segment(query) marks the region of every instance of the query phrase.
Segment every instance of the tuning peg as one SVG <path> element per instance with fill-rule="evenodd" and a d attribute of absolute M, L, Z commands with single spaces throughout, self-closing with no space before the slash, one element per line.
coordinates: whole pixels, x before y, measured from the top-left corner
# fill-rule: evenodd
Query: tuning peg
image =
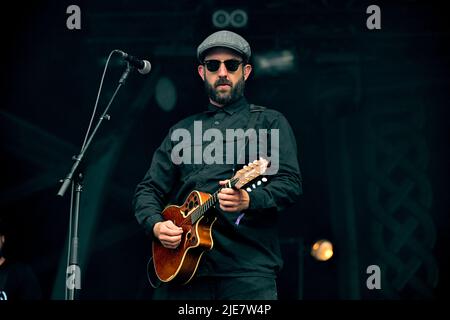
<path fill-rule="evenodd" d="M 249 187 L 247 187 L 246 190 L 247 192 L 251 192 L 253 190 Z"/>
<path fill-rule="evenodd" d="M 262 184 L 263 183 L 259 180 L 258 179 L 257 184 L 258 186 Z"/>
<path fill-rule="evenodd" d="M 252 188 L 255 189 L 256 187 L 256 185 L 254 184 L 252 184 Z"/>
<path fill-rule="evenodd" d="M 263 177 L 261 180 L 264 182 L 267 182 L 267 178 Z"/>

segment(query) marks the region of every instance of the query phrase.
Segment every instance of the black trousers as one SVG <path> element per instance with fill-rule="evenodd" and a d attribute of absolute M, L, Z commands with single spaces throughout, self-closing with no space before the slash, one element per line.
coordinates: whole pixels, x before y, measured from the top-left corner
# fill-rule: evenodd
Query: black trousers
<path fill-rule="evenodd" d="M 168 283 L 162 284 L 159 288 L 155 289 L 153 299 L 158 300 L 277 300 L 277 293 L 276 280 L 272 278 L 255 276 L 227 277 L 210 277 L 202 276 L 194 279 L 186 285 L 179 285 Z"/>

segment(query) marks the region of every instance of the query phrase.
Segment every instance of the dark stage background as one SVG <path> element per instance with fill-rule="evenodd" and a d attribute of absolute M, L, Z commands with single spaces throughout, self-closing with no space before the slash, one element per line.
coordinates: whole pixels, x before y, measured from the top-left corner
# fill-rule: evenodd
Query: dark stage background
<path fill-rule="evenodd" d="M 254 54 L 254 72 L 247 84 L 246 96 L 253 103 L 272 107 L 287 115 L 297 139 L 299 159 L 304 181 L 304 193 L 296 205 L 283 214 L 280 229 L 285 266 L 280 276 L 280 300 L 307 299 L 432 299 L 444 297 L 449 284 L 449 233 L 448 178 L 449 38 L 448 17 L 443 7 L 428 1 L 320 1 L 304 0 L 255 2 L 202 0 L 197 1 L 61 1 L 12 4 L 1 16 L 2 91 L 0 116 L 1 146 L 0 215 L 9 227 L 6 255 L 29 264 L 36 273 L 46 299 L 63 299 L 69 219 L 70 191 L 61 199 L 56 196 L 60 180 L 72 166 L 71 157 L 79 150 L 90 118 L 105 61 L 111 49 L 119 49 L 152 62 L 152 71 L 149 75 L 131 74 L 110 110 L 111 119 L 103 124 L 86 158 L 84 187 L 80 216 L 80 262 L 82 273 L 81 299 L 150 299 L 152 291 L 146 279 L 145 269 L 151 246 L 132 214 L 131 201 L 135 188 L 150 164 L 152 155 L 170 126 L 187 115 L 202 111 L 207 102 L 196 68 L 195 49 L 207 35 L 216 30 L 211 17 L 219 8 L 230 12 L 240 8 L 248 14 L 247 25 L 241 28 L 225 27 L 241 34 L 249 40 Z M 116 55 L 112 57 L 98 109 L 103 110 L 125 66 Z M 328 261 L 317 261 L 309 254 L 311 246 L 318 239 L 328 239 L 334 244 L 334 256 Z M 68 30 L 66 8 L 74 3 L 81 8 L 81 30 Z M 372 3 L 381 8 L 381 30 L 368 30 L 366 9 Z M 379 265 L 381 272 L 381 289 L 369 290 L 366 285 L 369 265 Z"/>

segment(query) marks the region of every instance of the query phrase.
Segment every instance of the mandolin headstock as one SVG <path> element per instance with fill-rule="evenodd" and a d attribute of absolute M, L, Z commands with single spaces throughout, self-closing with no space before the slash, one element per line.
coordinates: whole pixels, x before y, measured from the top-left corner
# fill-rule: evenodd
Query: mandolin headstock
<path fill-rule="evenodd" d="M 242 169 L 238 171 L 232 179 L 235 188 L 238 189 L 242 188 L 245 185 L 251 182 L 265 173 L 267 169 L 270 165 L 269 161 L 263 158 L 258 159 L 260 160 L 256 160 L 243 167 Z"/>

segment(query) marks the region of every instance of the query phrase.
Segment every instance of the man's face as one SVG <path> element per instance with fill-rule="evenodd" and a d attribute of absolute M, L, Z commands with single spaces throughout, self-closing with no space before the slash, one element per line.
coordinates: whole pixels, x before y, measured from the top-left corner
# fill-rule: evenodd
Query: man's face
<path fill-rule="evenodd" d="M 213 104 L 220 106 L 233 102 L 242 96 L 244 91 L 245 83 L 252 70 L 251 65 L 244 65 L 242 62 L 242 57 L 230 50 L 223 48 L 216 48 L 209 52 L 204 59 L 205 64 L 198 66 L 198 71 L 205 84 L 205 88 L 210 99 Z M 224 61 L 234 60 L 242 63 L 238 64 L 237 70 L 228 70 Z M 207 66 L 207 64 L 214 65 L 214 60 L 221 63 L 216 71 L 210 71 Z M 230 65 L 237 64 L 236 62 L 231 62 Z"/>

